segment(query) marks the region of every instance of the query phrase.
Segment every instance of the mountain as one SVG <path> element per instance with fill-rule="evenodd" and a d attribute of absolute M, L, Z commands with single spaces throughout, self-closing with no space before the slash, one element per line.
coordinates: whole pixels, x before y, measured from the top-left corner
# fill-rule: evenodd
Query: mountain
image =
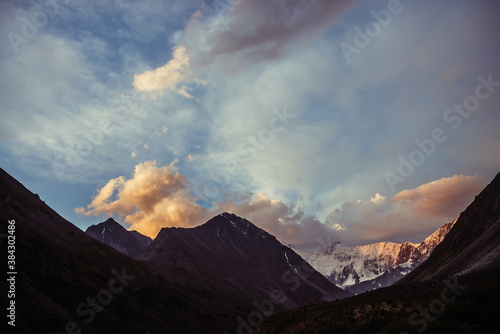
<path fill-rule="evenodd" d="M 229 213 L 222 213 L 204 224 L 194 228 L 163 228 L 150 246 L 142 253 L 135 257 L 166 277 L 184 282 L 203 282 L 206 286 L 218 291 L 223 291 L 249 302 L 272 299 L 273 291 L 284 294 L 284 301 L 276 304 L 276 309 L 286 309 L 309 304 L 344 298 L 351 294 L 337 287 L 315 270 L 289 247 L 283 245 L 273 236 L 244 219 Z"/>
<path fill-rule="evenodd" d="M 14 227 L 15 241 L 15 262 L 9 271 L 15 270 L 15 299 L 9 298 L 15 302 L 16 325 L 11 332 L 27 334 L 36 333 L 131 333 L 219 333 L 225 330 L 232 331 L 238 326 L 237 317 L 248 315 L 251 311 L 251 305 L 243 303 L 218 291 L 207 290 L 202 287 L 180 284 L 167 280 L 142 264 L 91 237 L 59 215 L 16 180 L 0 168 L 0 235 L 5 237 L 12 228 L 7 229 L 7 225 Z M 0 293 L 2 297 L 2 305 L 10 305 L 7 296 L 12 287 L 4 278 L 0 283 Z M 0 257 L 7 259 L 7 247 L 1 246 Z"/>
<path fill-rule="evenodd" d="M 373 244 L 346 248 L 337 248 L 333 250 L 310 253 L 302 253 L 303 258 L 332 282 L 343 288 L 378 277 L 392 267 L 405 262 L 399 255 L 402 249 L 414 249 L 418 246 L 408 243 L 402 244 L 398 244 L 390 242 L 382 242 Z"/>
<path fill-rule="evenodd" d="M 128 231 L 123 226 L 116 222 L 113 218 L 110 218 L 99 224 L 88 227 L 85 233 L 102 242 L 112 247 L 122 253 L 131 257 L 133 257 L 143 251 L 152 243 L 152 239 L 143 235 L 136 231 Z"/>
<path fill-rule="evenodd" d="M 369 291 L 337 302 L 309 306 L 278 313 L 270 317 L 253 333 L 257 334 L 302 333 L 306 327 L 309 334 L 324 333 L 423 333 L 467 333 L 497 334 L 499 329 L 498 320 L 500 313 L 498 299 L 500 289 L 500 173 L 495 178 L 460 215 L 453 227 L 441 242 L 435 248 L 427 260 L 392 286 Z"/>
<path fill-rule="evenodd" d="M 428 259 L 431 254 L 437 246 L 439 244 L 443 241 L 445 237 L 450 231 L 458 219 L 455 220 L 446 224 L 441 227 L 428 237 L 422 241 L 422 242 L 415 250 L 412 254 L 411 258 L 412 262 L 422 262 Z"/>
<path fill-rule="evenodd" d="M 420 265 L 420 262 L 413 262 L 410 261 L 397 265 L 393 267 L 389 267 L 383 274 L 372 279 L 348 286 L 345 287 L 345 290 L 355 294 L 365 293 L 364 292 L 389 286 L 393 284 L 405 276 L 413 270 Z"/>
<path fill-rule="evenodd" d="M 402 280 L 401 284 L 412 282 L 417 282 L 456 275 L 460 276 L 468 273 L 500 267 L 500 172 L 492 181 L 459 216 L 454 226 L 441 243 L 439 243 L 426 262 Z"/>
<path fill-rule="evenodd" d="M 336 242 L 320 252 L 299 253 L 308 263 L 335 284 L 340 287 L 355 294 L 382 287 L 389 286 L 407 274 L 428 258 L 434 249 L 444 238 L 454 225 L 456 220 L 441 227 L 419 244 L 414 244 L 407 242 L 400 244 L 389 242 L 383 242 L 347 248 L 342 248 L 340 243 Z"/>

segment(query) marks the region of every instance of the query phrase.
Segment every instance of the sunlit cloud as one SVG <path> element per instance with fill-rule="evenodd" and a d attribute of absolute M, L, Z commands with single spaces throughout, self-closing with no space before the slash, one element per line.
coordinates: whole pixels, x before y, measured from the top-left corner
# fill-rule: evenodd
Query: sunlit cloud
<path fill-rule="evenodd" d="M 342 233 L 337 234 L 340 240 L 353 244 L 367 243 L 383 241 L 405 242 L 403 241 L 419 242 L 417 235 L 424 236 L 444 224 L 453 220 L 472 202 L 474 198 L 485 186 L 482 177 L 478 176 L 455 175 L 448 178 L 444 178 L 421 185 L 415 189 L 403 190 L 388 200 L 378 193 L 368 201 L 356 200 L 349 200 L 333 211 L 327 216 L 326 220 L 330 225 L 343 227 Z"/>
<path fill-rule="evenodd" d="M 204 82 L 192 77 L 192 72 L 190 66 L 190 59 L 185 47 L 179 46 L 173 49 L 172 54 L 172 58 L 163 66 L 152 71 L 146 71 L 141 74 L 134 75 L 133 86 L 140 92 L 147 92 L 152 94 L 152 96 L 157 96 L 163 91 L 173 91 L 188 98 L 192 98 L 192 96 L 188 93 L 189 89 L 184 83 L 194 83 L 201 84 Z"/>
<path fill-rule="evenodd" d="M 105 215 L 112 216 L 116 214 L 125 218 L 125 223 L 129 224 L 131 228 L 154 238 L 162 227 L 169 226 L 189 226 L 194 225 L 190 217 L 206 210 L 199 206 L 190 198 L 186 183 L 186 178 L 177 172 L 176 161 L 167 166 L 161 167 L 156 167 L 156 161 L 147 161 L 136 165 L 132 178 L 128 179 L 121 177 L 110 180 L 106 185 L 99 189 L 97 194 L 86 208 L 77 208 L 76 212 L 85 215 Z"/>
<path fill-rule="evenodd" d="M 414 189 L 404 190 L 393 196 L 390 201 L 399 202 L 412 208 L 413 212 L 427 218 L 447 218 L 458 217 L 458 215 L 467 205 L 471 203 L 476 195 L 485 187 L 484 178 L 478 175 L 473 176 L 459 175 L 455 175 L 448 178 L 443 178 L 420 186 Z"/>
<path fill-rule="evenodd" d="M 197 77 L 194 73 L 210 69 L 219 72 L 231 72 L 243 70 L 247 66 L 264 61 L 276 60 L 297 49 L 302 45 L 306 45 L 335 22 L 354 1 L 348 0 L 323 1 L 315 0 L 306 4 L 299 2 L 284 3 L 276 0 L 256 1 L 235 1 L 229 10 L 224 11 L 210 12 L 207 8 L 198 10 L 192 15 L 185 28 L 184 39 L 173 49 L 171 59 L 163 66 L 153 70 L 134 75 L 133 85 L 138 91 L 151 93 L 154 98 L 161 95 L 163 91 L 173 91 L 188 98 L 192 98 L 190 84 L 204 85 L 208 82 Z"/>
<path fill-rule="evenodd" d="M 332 229 L 323 224 L 313 217 L 305 215 L 302 209 L 292 205 L 288 205 L 279 200 L 271 200 L 263 192 L 238 202 L 231 200 L 214 203 L 213 207 L 206 208 L 196 204 L 187 187 L 187 179 L 176 170 L 176 160 L 167 166 L 159 167 L 155 161 L 147 161 L 137 165 L 131 178 L 119 177 L 111 180 L 105 185 L 97 190 L 97 194 L 86 208 L 81 207 L 74 210 L 78 213 L 87 216 L 91 215 L 108 216 L 118 215 L 124 219 L 129 228 L 154 238 L 162 227 L 193 227 L 204 223 L 212 217 L 222 212 L 229 211 L 246 218 L 275 236 L 283 242 L 291 244 L 306 245 L 314 244 L 316 236 L 326 234 Z"/>
<path fill-rule="evenodd" d="M 178 172 L 175 159 L 171 164 L 161 167 L 154 161 L 147 161 L 137 165 L 131 178 L 119 177 L 111 180 L 98 190 L 96 195 L 86 209 L 77 207 L 76 212 L 83 215 L 120 216 L 130 228 L 154 238 L 163 227 L 192 227 L 200 225 L 222 212 L 231 212 L 247 219 L 278 238 L 283 243 L 293 245 L 302 249 L 311 249 L 324 246 L 327 241 L 340 241 L 350 245 L 385 241 L 402 242 L 407 241 L 416 242 L 442 225 L 454 219 L 471 202 L 473 198 L 485 185 L 479 176 L 456 175 L 449 178 L 443 178 L 400 193 L 389 199 L 377 193 L 368 200 L 348 200 L 321 220 L 316 214 L 306 214 L 303 207 L 287 203 L 278 199 L 272 199 L 262 193 L 213 202 L 210 208 L 199 206 L 189 192 L 187 178 Z"/>

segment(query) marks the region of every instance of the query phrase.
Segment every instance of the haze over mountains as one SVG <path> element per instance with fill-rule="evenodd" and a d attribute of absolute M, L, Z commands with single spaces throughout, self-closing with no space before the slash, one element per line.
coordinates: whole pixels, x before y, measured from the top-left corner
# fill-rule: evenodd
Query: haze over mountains
<path fill-rule="evenodd" d="M 111 218 L 87 230 L 96 237 L 91 237 L 60 216 L 35 195 L 6 173 L 0 169 L 0 216 L 2 220 L 16 220 L 18 273 L 17 294 L 18 315 L 16 333 L 57 333 L 74 330 L 91 333 L 305 333 L 346 332 L 350 333 L 415 331 L 424 328 L 430 333 L 451 330 L 460 333 L 497 333 L 497 297 L 500 292 L 500 174 L 493 180 L 456 221 L 446 224 L 418 245 L 382 243 L 345 249 L 333 245 L 315 258 L 326 260 L 333 254 L 346 255 L 345 262 L 366 263 L 392 266 L 376 278 L 387 282 L 398 267 L 409 270 L 411 264 L 429 258 L 394 285 L 350 297 L 351 292 L 339 288 L 306 262 L 292 249 L 283 245 L 274 237 L 243 218 L 225 212 L 194 228 L 163 228 L 154 241 L 127 230 Z M 444 287 L 448 296 L 441 312 L 433 305 L 428 320 L 419 310 L 443 295 Z M 2 282 L 0 292 L 5 295 L 8 287 Z"/>

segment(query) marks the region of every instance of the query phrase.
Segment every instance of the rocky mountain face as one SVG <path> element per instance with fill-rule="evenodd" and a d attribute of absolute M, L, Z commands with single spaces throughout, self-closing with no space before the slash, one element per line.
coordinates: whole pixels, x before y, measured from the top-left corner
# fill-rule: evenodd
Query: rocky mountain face
<path fill-rule="evenodd" d="M 123 226 L 116 222 L 113 218 L 109 218 L 104 222 L 88 227 L 85 233 L 102 242 L 110 246 L 124 254 L 133 257 L 143 251 L 152 243 L 152 239 L 143 235 L 136 231 L 128 231 Z"/>
<path fill-rule="evenodd" d="M 411 258 L 412 262 L 422 262 L 428 259 L 431 254 L 437 245 L 441 243 L 457 221 L 457 219 L 451 222 L 444 225 L 428 237 L 422 241 L 422 243 L 412 252 Z"/>
<path fill-rule="evenodd" d="M 344 248 L 337 242 L 320 252 L 298 253 L 313 267 L 338 286 L 354 293 L 359 293 L 392 284 L 407 274 L 428 258 L 434 249 L 444 238 L 454 225 L 456 220 L 441 227 L 419 244 L 414 244 L 407 242 L 400 244 L 389 242 L 383 242 L 367 245 Z"/>
<path fill-rule="evenodd" d="M 304 305 L 347 297 L 351 294 L 337 287 L 314 269 L 290 248 L 283 245 L 273 236 L 244 219 L 229 213 L 224 213 L 195 228 L 163 228 L 150 246 L 134 258 L 145 263 L 165 277 L 185 282 L 202 282 L 213 289 L 224 291 L 230 294 L 251 302 L 258 300 L 272 300 L 275 293 L 283 295 L 282 302 L 276 303 L 276 309 L 286 309 Z"/>
<path fill-rule="evenodd" d="M 345 290 L 350 292 L 354 294 L 358 294 L 377 289 L 389 286 L 393 284 L 405 276 L 413 270 L 420 265 L 420 262 L 413 262 L 409 261 L 393 267 L 388 268 L 384 273 L 372 279 L 348 286 L 345 287 Z"/>

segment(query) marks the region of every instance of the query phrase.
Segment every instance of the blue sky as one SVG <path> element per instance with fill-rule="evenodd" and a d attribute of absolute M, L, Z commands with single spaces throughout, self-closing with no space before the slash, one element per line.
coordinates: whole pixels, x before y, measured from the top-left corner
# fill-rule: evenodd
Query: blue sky
<path fill-rule="evenodd" d="M 27 2 L 2 2 L 0 13 L 0 92 L 1 114 L 0 135 L 0 165 L 62 215 L 83 229 L 111 215 L 128 226 L 153 237 L 162 226 L 196 226 L 222 210 L 234 211 L 274 234 L 284 242 L 310 248 L 319 244 L 318 237 L 354 244 L 382 241 L 417 242 L 440 226 L 455 218 L 500 169 L 500 88 L 498 3 L 489 0 L 444 2 L 426 1 L 252 1 L 248 0 L 196 1 L 99 1 L 40 0 Z"/>

